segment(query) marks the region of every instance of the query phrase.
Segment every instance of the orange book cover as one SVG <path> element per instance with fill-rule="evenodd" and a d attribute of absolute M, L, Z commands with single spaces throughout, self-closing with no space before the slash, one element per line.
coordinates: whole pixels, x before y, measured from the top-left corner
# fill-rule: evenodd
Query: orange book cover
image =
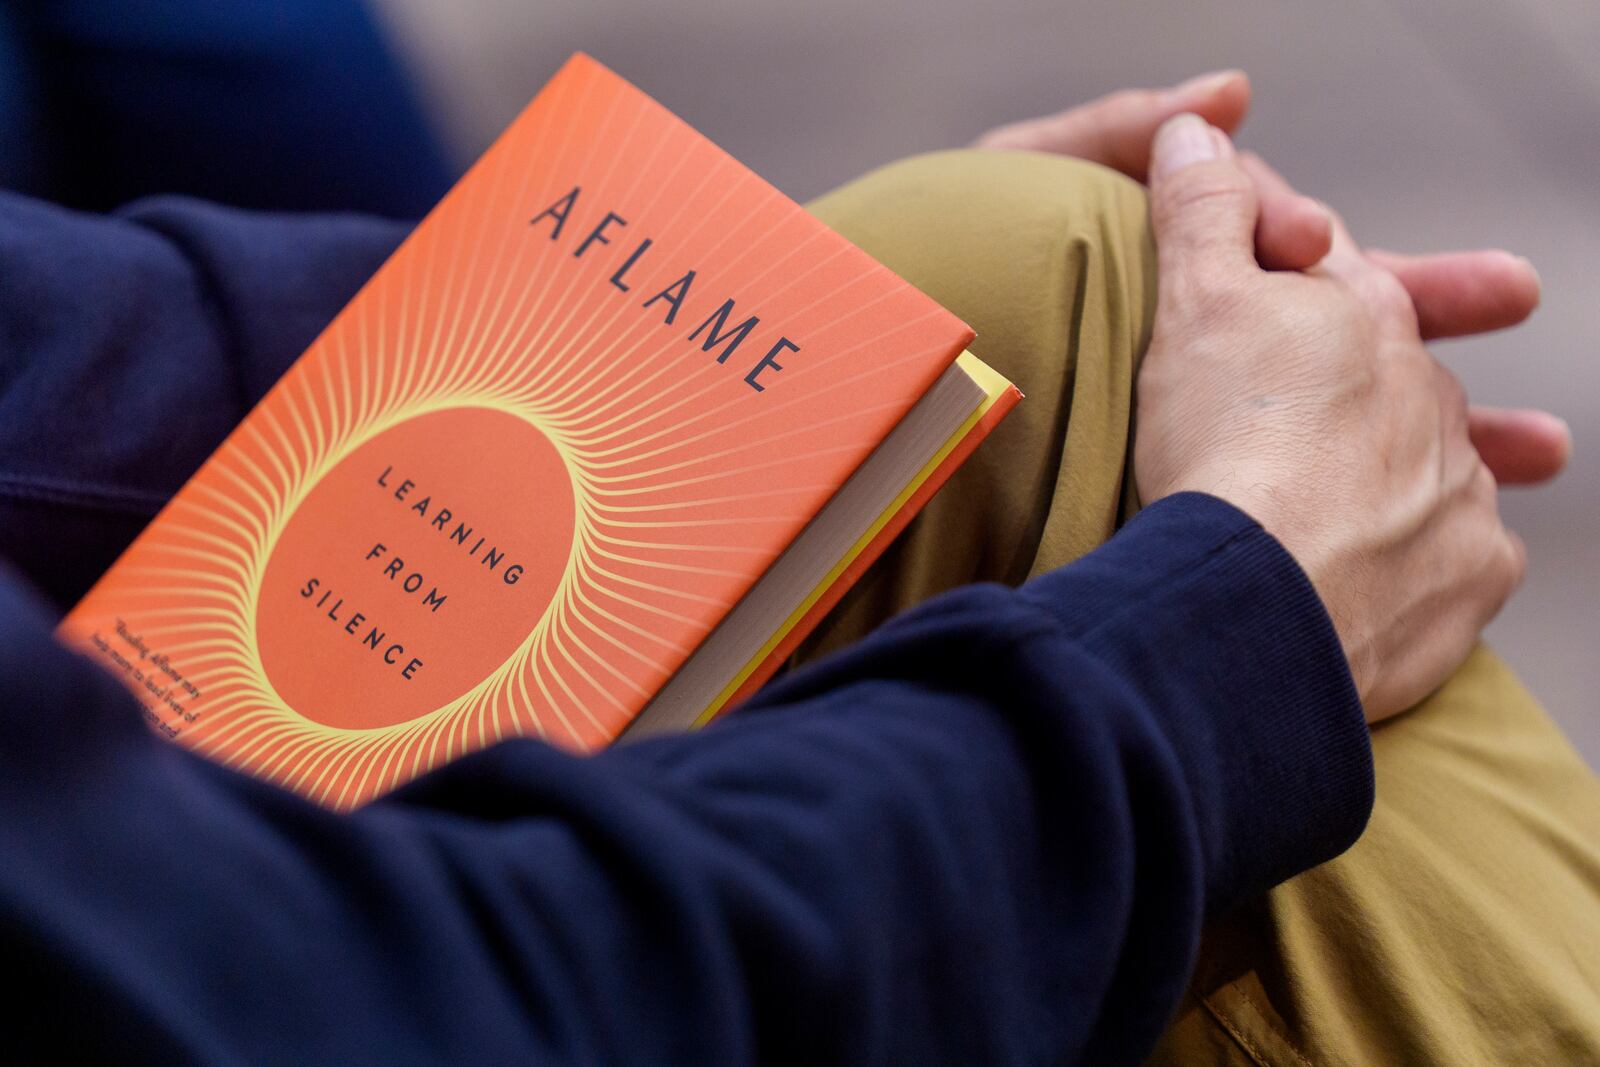
<path fill-rule="evenodd" d="M 601 64 L 576 55 L 426 219 L 64 621 L 61 634 L 125 678 L 156 728 L 180 743 L 342 809 L 362 802 L 446 761 L 509 736 L 532 735 L 583 751 L 612 740 L 972 338 L 969 329 Z"/>
<path fill-rule="evenodd" d="M 972 416 L 972 426 L 952 439 L 921 480 L 906 487 L 904 502 L 881 517 L 881 526 L 868 532 L 857 552 L 838 562 L 837 575 L 816 593 L 815 599 L 804 607 L 789 630 L 773 635 L 770 650 L 741 678 L 735 679 L 724 699 L 706 710 L 700 720 L 702 724 L 732 709 L 755 692 L 778 672 L 820 622 L 879 557 L 978 446 L 1023 397 L 1019 390 L 1009 384 Z"/>

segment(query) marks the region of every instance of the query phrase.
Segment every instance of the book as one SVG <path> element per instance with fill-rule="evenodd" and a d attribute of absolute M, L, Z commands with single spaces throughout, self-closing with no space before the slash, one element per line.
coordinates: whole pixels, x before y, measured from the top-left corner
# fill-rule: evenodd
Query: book
<path fill-rule="evenodd" d="M 446 761 L 512 736 L 533 736 L 582 752 L 627 736 L 695 727 L 736 704 L 765 680 L 1021 395 L 967 351 L 971 329 L 592 58 L 573 57 L 362 289 L 62 622 L 59 634 L 125 680 L 153 728 L 180 744 L 341 810 L 363 803 Z"/>

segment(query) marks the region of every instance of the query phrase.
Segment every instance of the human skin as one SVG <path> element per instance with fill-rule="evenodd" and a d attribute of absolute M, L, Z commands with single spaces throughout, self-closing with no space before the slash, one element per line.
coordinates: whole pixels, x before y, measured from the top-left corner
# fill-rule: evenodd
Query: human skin
<path fill-rule="evenodd" d="M 1146 180 L 1153 136 L 1162 123 L 1180 113 L 1195 113 L 1218 129 L 1218 137 L 1235 132 L 1246 118 L 1253 98 L 1247 75 L 1237 70 L 1200 75 L 1170 89 L 1125 89 L 1048 116 L 1011 123 L 986 132 L 975 141 L 977 147 L 1035 151 L 1073 156 L 1111 167 L 1140 182 Z M 1395 276 L 1411 297 L 1421 335 L 1426 340 L 1480 333 L 1517 325 L 1538 306 L 1540 278 L 1527 260 L 1498 248 L 1414 256 L 1366 248 L 1364 257 Z M 1245 151 L 1239 160 L 1255 182 L 1260 211 L 1255 234 L 1256 257 L 1263 268 L 1302 271 L 1314 267 L 1332 248 L 1334 215 L 1323 203 L 1299 193 L 1256 155 Z M 1485 463 L 1501 484 L 1533 485 L 1551 479 L 1564 467 L 1571 450 L 1570 432 L 1563 421 L 1546 411 L 1470 406 L 1468 430 Z"/>
<path fill-rule="evenodd" d="M 1370 721 L 1403 711 L 1445 680 L 1524 576 L 1525 548 L 1500 522 L 1495 477 L 1472 443 L 1464 389 L 1424 346 L 1411 296 L 1395 276 L 1362 254 L 1337 218 L 1331 218 L 1332 249 L 1308 271 L 1265 271 L 1257 262 L 1254 245 L 1261 204 L 1256 183 L 1225 137 L 1197 115 L 1182 114 L 1164 123 L 1155 136 L 1150 174 L 1151 221 L 1158 253 L 1158 299 L 1152 340 L 1139 374 L 1133 469 L 1141 498 L 1149 502 L 1183 490 L 1209 492 L 1242 507 L 1285 545 L 1311 577 L 1339 633 Z"/>
<path fill-rule="evenodd" d="M 1238 127 L 1250 105 L 1249 81 L 1238 71 L 1200 76 L 1167 90 L 1125 90 L 1055 115 L 1002 126 L 978 138 L 979 147 L 1055 152 L 1098 161 L 1139 180 L 1150 180 L 1156 131 L 1181 114 L 1199 118 L 1178 123 L 1187 161 L 1221 165 L 1232 180 L 1202 196 L 1202 215 L 1232 198 L 1249 219 L 1250 271 L 1224 271 L 1215 263 L 1172 265 L 1174 249 L 1162 256 L 1161 293 L 1188 293 L 1200 274 L 1223 279 L 1214 289 L 1249 290 L 1251 299 L 1228 299 L 1230 315 L 1218 322 L 1216 300 L 1180 311 L 1166 298 L 1140 385 L 1141 400 L 1135 464 L 1141 496 L 1149 501 L 1177 487 L 1204 489 L 1242 505 L 1289 545 L 1314 578 L 1341 632 L 1370 720 L 1400 712 L 1444 679 L 1518 582 L 1526 566 L 1523 544 L 1500 524 L 1494 491 L 1498 484 L 1536 484 L 1556 476 L 1570 455 L 1570 435 L 1564 422 L 1545 411 L 1469 406 L 1458 382 L 1421 348 L 1423 340 L 1501 329 L 1525 319 L 1539 303 L 1539 278 L 1527 261 L 1499 249 L 1416 256 L 1358 248 L 1335 213 L 1294 189 L 1258 156 L 1236 153 L 1227 132 Z M 1387 406 L 1413 420 L 1409 443 L 1425 442 L 1410 468 L 1386 455 L 1365 470 L 1365 497 L 1368 538 L 1364 543 L 1353 525 L 1327 521 L 1334 509 L 1354 503 L 1328 495 L 1329 455 L 1348 460 L 1351 446 L 1317 447 L 1326 440 L 1372 440 L 1369 427 L 1333 416 L 1343 403 L 1343 417 Z M 1295 359 L 1252 365 L 1247 353 L 1264 342 L 1325 351 L 1329 341 L 1341 359 L 1318 363 L 1322 381 L 1273 382 L 1273 375 Z M 1300 426 L 1260 416 L 1264 406 L 1279 405 L 1273 385 L 1315 390 L 1321 413 L 1302 405 Z M 1252 395 L 1252 411 L 1231 411 L 1228 432 L 1204 417 L 1227 408 L 1219 396 L 1194 389 L 1194 377 L 1209 373 L 1215 386 L 1233 374 L 1234 395 Z M 1164 357 L 1169 350 L 1229 348 L 1229 331 L 1239 365 L 1204 369 Z M 1255 437 L 1254 455 L 1216 448 L 1220 437 Z M 1199 406 L 1162 403 L 1162 384 L 1170 378 L 1167 396 L 1197 400 Z M 1163 461 L 1166 447 L 1203 473 Z M 1386 347 L 1405 356 L 1376 363 L 1374 354 Z M 1373 394 L 1352 402 L 1352 382 Z M 1298 317 L 1302 329 L 1272 332 Z M 1296 504 L 1294 488 L 1312 487 Z M 1386 380 L 1373 387 L 1375 367 Z"/>

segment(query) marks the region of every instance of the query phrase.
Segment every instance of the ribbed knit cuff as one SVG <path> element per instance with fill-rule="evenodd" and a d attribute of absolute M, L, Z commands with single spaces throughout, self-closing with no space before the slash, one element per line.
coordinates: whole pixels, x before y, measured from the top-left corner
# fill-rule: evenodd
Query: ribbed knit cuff
<path fill-rule="evenodd" d="M 1213 912 L 1341 853 L 1357 839 L 1372 809 L 1373 783 L 1370 737 L 1348 664 L 1330 618 L 1308 577 L 1280 543 L 1243 512 L 1212 496 L 1188 492 L 1160 500 L 1140 513 L 1114 539 L 1071 567 L 1028 582 L 1022 595 L 1054 616 L 1080 643 L 1119 668 L 1145 696 L 1182 767 L 1194 801 L 1204 854 L 1209 909 Z M 1085 568 L 1100 571 L 1093 582 L 1081 581 Z"/>

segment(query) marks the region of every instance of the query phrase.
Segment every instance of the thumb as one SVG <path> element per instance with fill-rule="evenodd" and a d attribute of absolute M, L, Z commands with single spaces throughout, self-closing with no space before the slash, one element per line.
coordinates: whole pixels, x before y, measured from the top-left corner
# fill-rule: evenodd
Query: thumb
<path fill-rule="evenodd" d="M 1255 269 L 1254 239 L 1259 207 L 1253 181 L 1240 164 L 1228 136 L 1191 113 L 1170 118 L 1158 129 L 1153 143 L 1150 185 L 1151 217 L 1162 271 L 1202 271 L 1208 276 L 1220 270 Z"/>

